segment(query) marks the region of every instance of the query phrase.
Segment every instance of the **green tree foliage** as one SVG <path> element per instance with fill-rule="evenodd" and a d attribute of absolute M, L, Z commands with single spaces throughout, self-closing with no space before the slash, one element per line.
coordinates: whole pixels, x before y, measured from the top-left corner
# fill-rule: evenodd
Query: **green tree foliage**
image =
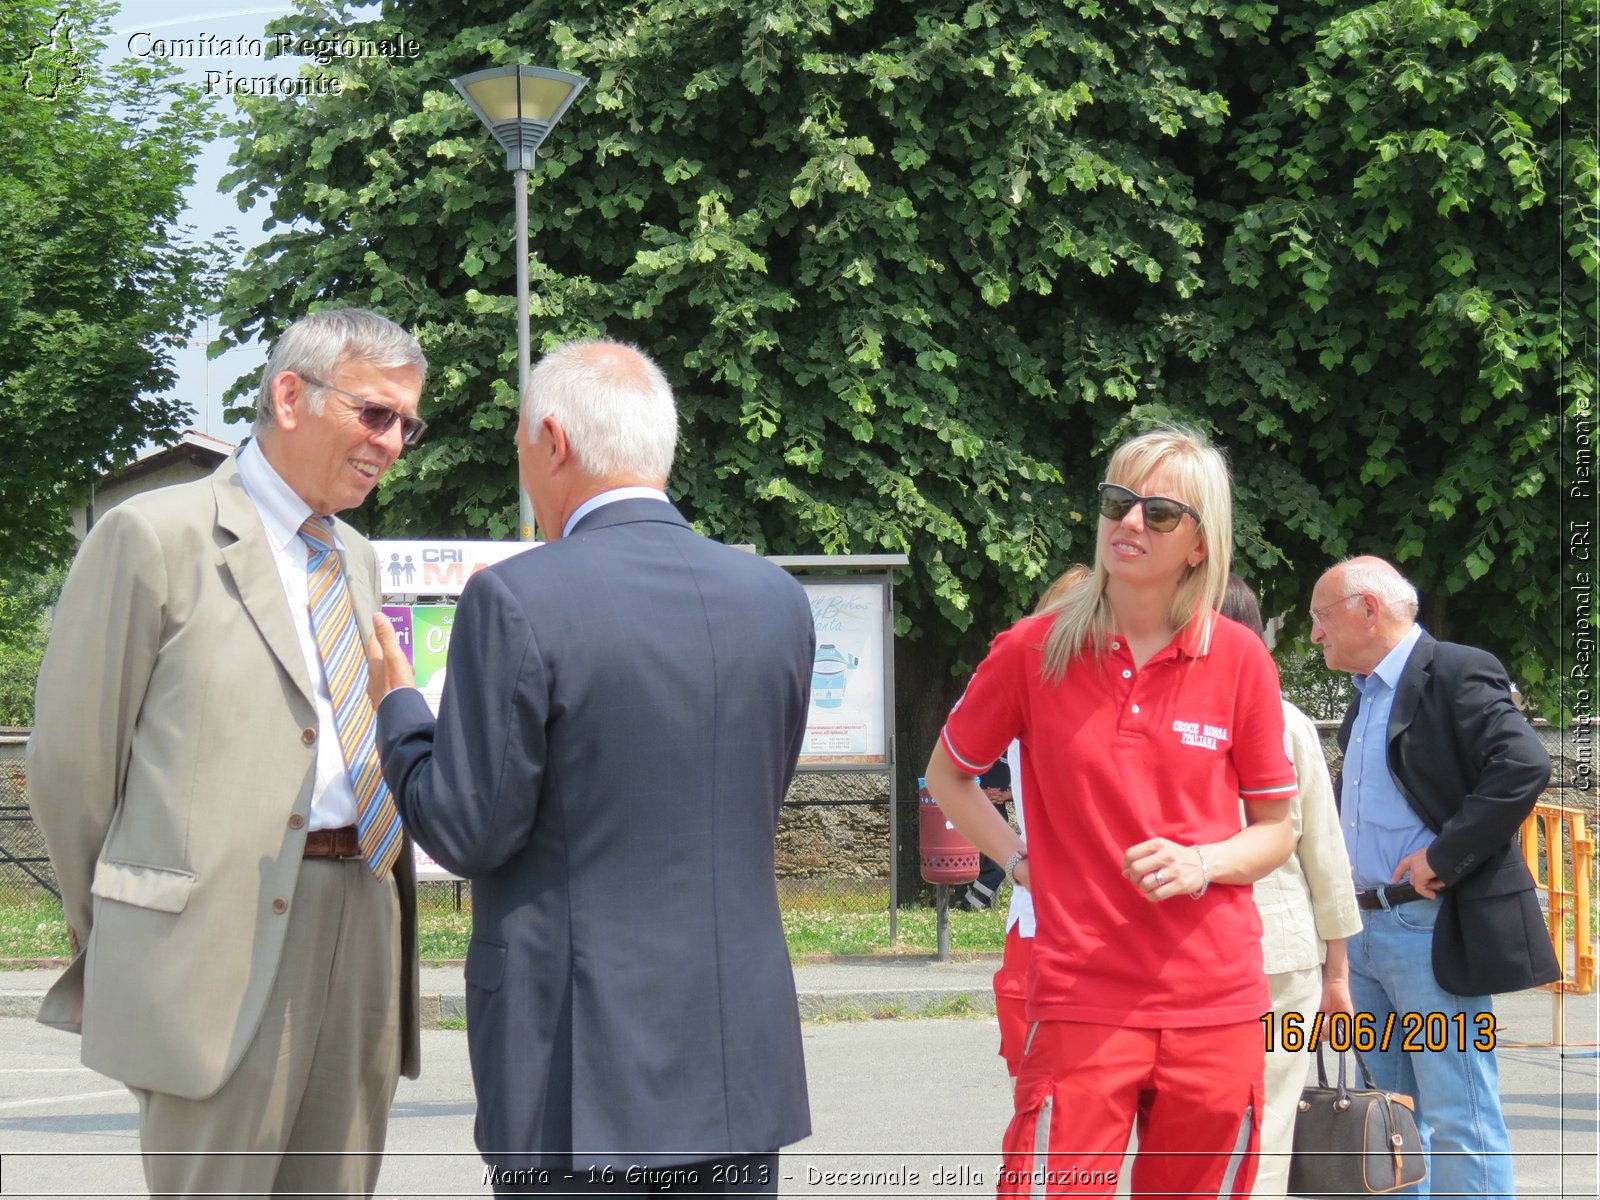
<path fill-rule="evenodd" d="M 1274 51 L 1257 63 L 1255 79 L 1278 81 L 1240 105 L 1216 191 L 1226 213 L 1216 339 L 1204 350 L 1203 388 L 1249 413 L 1261 436 L 1282 444 L 1281 468 L 1314 485 L 1322 502 L 1291 521 L 1280 545 L 1294 562 L 1315 562 L 1319 551 L 1376 553 L 1394 559 L 1424 593 L 1423 619 L 1435 633 L 1493 647 L 1552 712 L 1559 634 L 1562 499 L 1558 461 L 1563 419 L 1593 410 L 1597 271 L 1595 78 L 1596 7 L 1562 0 L 1477 0 L 1454 7 L 1431 0 L 1397 0 L 1367 5 L 1322 1 L 1285 7 Z M 1302 574 L 1284 596 L 1302 599 L 1313 578 Z"/>
<path fill-rule="evenodd" d="M 1030 0 L 648 0 L 604 5 L 479 1 L 391 4 L 366 24 L 312 1 L 283 28 L 298 35 L 414 39 L 419 55 L 353 57 L 304 71 L 338 77 L 338 95 L 245 101 L 232 182 L 243 200 L 272 192 L 277 231 L 232 280 L 223 306 L 231 340 L 272 334 L 317 303 L 371 303 L 417 330 L 438 368 L 428 390 L 430 437 L 393 472 L 369 518 L 381 532 L 503 536 L 514 524 L 514 276 L 511 189 L 500 151 L 445 81 L 486 65 L 531 61 L 580 72 L 592 83 L 543 149 L 531 205 L 536 345 L 600 331 L 640 343 L 660 359 L 677 386 L 685 428 L 673 488 L 702 529 L 768 551 L 907 552 L 915 564 L 898 585 L 901 630 L 924 648 L 900 659 L 917 755 L 950 694 L 949 666 L 971 657 L 1066 564 L 1092 555 L 1092 494 L 1110 444 L 1156 420 L 1186 420 L 1229 448 L 1238 481 L 1241 562 L 1278 608 L 1302 608 L 1319 571 L 1347 550 L 1391 554 L 1419 577 L 1446 628 L 1499 649 L 1531 681 L 1551 650 L 1552 599 L 1534 585 L 1557 551 L 1552 524 L 1533 515 L 1552 501 L 1560 346 L 1583 295 L 1554 287 L 1556 245 L 1576 251 L 1569 270 L 1594 279 L 1592 196 L 1560 157 L 1594 132 L 1567 105 L 1563 72 L 1592 76 L 1594 65 L 1551 3 L 1395 3 Z M 1562 397 L 1588 395 L 1593 380 L 1569 369 Z"/>
<path fill-rule="evenodd" d="M 1354 691 L 1349 675 L 1327 671 L 1320 650 L 1281 645 L 1274 651 L 1284 696 L 1314 720 L 1341 720 Z"/>
<path fill-rule="evenodd" d="M 36 573 L 28 573 L 0 580 L 0 726 L 30 727 L 33 716 L 33 697 L 38 671 L 49 637 L 49 610 L 55 603 L 65 579 L 66 568 L 58 565 Z"/>
<path fill-rule="evenodd" d="M 0 438 L 9 449 L 0 461 L 0 567 L 7 576 L 46 564 L 69 542 L 67 512 L 84 498 L 97 475 L 127 463 L 141 443 L 174 436 L 189 414 L 184 404 L 155 395 L 171 386 L 170 354 L 192 327 L 208 256 L 186 243 L 177 223 L 194 153 L 213 130 L 207 107 L 196 93 L 171 83 L 169 71 L 146 65 L 102 66 L 98 60 L 107 5 L 17 0 L 0 10 L 0 264 Z"/>

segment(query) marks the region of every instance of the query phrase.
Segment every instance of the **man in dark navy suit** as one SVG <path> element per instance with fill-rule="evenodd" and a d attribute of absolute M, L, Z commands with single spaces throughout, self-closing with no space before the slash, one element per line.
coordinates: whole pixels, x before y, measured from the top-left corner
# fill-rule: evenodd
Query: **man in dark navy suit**
<path fill-rule="evenodd" d="M 1392 564 L 1366 556 L 1335 565 L 1317 583 L 1311 600 L 1312 640 L 1322 645 L 1327 666 L 1354 674 L 1356 690 L 1338 737 L 1344 758 L 1336 788 L 1364 929 L 1349 942 L 1352 999 L 1359 1019 L 1393 1032 L 1369 1059 L 1379 1087 L 1416 1096 L 1430 1158 L 1429 1186 L 1435 1195 L 1513 1196 L 1512 1159 L 1499 1093 L 1491 994 L 1533 987 L 1561 976 L 1516 837 L 1549 778 L 1551 764 L 1536 735 L 1512 702 L 1506 672 L 1492 655 L 1471 647 L 1436 641 L 1417 624 L 1418 594 Z M 1441 1020 L 1450 1045 L 1437 1045 Z M 1404 1050 L 1408 1031 L 1413 1043 L 1432 1048 Z"/>
<path fill-rule="evenodd" d="M 476 574 L 460 598 L 437 724 L 417 691 L 392 633 L 381 626 L 370 658 L 384 770 L 407 828 L 438 862 L 472 881 L 474 930 L 466 965 L 469 1050 L 479 1105 L 476 1138 L 498 1192 L 777 1194 L 777 1149 L 810 1133 L 796 996 L 777 904 L 774 865 L 776 823 L 803 737 L 815 645 L 809 606 L 801 587 L 777 566 L 696 535 L 663 492 L 677 439 L 673 395 L 658 367 L 636 349 L 604 341 L 561 347 L 538 364 L 524 396 L 518 439 L 522 479 L 546 544 Z"/>

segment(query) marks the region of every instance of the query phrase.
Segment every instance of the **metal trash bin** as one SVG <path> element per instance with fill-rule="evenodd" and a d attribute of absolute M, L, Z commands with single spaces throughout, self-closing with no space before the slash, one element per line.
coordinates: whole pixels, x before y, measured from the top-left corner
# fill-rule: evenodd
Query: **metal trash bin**
<path fill-rule="evenodd" d="M 925 779 L 919 778 L 919 857 L 922 877 L 927 883 L 941 885 L 965 884 L 976 880 L 980 869 L 980 854 L 976 845 L 955 829 L 926 788 Z"/>

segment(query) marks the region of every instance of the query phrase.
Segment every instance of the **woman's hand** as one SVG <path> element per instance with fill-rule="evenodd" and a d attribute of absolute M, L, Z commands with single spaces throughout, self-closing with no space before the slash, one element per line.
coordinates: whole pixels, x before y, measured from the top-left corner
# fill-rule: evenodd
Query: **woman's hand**
<path fill-rule="evenodd" d="M 1349 984 L 1348 947 L 1346 938 L 1327 941 L 1319 1011 L 1328 1014 L 1341 1012 L 1353 1016 L 1354 1010 Z"/>
<path fill-rule="evenodd" d="M 1205 871 L 1194 847 L 1181 845 L 1164 838 L 1154 838 L 1136 845 L 1126 850 L 1122 874 L 1149 900 L 1157 903 L 1178 896 L 1190 896 L 1200 891 L 1206 882 Z"/>
<path fill-rule="evenodd" d="M 1223 884 L 1248 886 L 1285 861 L 1295 846 L 1289 801 L 1246 802 L 1246 827 L 1223 841 L 1187 846 L 1164 838 L 1153 838 L 1131 847 L 1125 852 L 1123 874 L 1148 900 L 1161 901 L 1180 895 L 1199 897 L 1207 887 Z"/>

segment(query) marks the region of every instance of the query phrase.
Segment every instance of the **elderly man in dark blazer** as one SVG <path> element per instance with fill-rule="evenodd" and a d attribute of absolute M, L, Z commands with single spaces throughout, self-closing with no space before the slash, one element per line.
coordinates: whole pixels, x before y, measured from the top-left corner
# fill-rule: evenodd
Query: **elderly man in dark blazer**
<path fill-rule="evenodd" d="M 777 1194 L 777 1149 L 810 1132 L 796 996 L 777 904 L 774 868 L 776 823 L 803 737 L 814 649 L 810 607 L 800 586 L 775 565 L 697 535 L 663 494 L 677 436 L 673 395 L 658 368 L 638 351 L 613 342 L 568 344 L 542 360 L 527 386 L 518 438 L 522 478 L 546 544 L 479 573 L 462 593 L 437 724 L 410 682 L 404 658 L 380 619 L 371 668 L 385 773 L 408 829 L 441 864 L 473 881 L 474 933 L 466 961 L 468 1040 L 479 1109 L 475 1134 L 497 1192 Z"/>
<path fill-rule="evenodd" d="M 1364 556 L 1340 563 L 1321 577 L 1312 595 L 1313 641 L 1321 643 L 1328 668 L 1354 674 L 1357 688 L 1338 737 L 1344 758 L 1337 786 L 1341 817 L 1363 919 L 1363 931 L 1349 942 L 1352 999 L 1360 1021 L 1369 1013 L 1382 1040 L 1370 1063 L 1379 1086 L 1416 1096 L 1430 1156 L 1430 1188 L 1436 1195 L 1514 1196 L 1509 1138 L 1500 1104 L 1491 993 L 1520 990 L 1557 979 L 1561 975 L 1536 901 L 1535 886 L 1516 844 L 1517 833 L 1549 778 L 1551 764 L 1536 735 L 1511 701 L 1507 677 L 1499 661 L 1479 649 L 1434 640 L 1416 624 L 1417 592 L 1387 561 Z"/>

